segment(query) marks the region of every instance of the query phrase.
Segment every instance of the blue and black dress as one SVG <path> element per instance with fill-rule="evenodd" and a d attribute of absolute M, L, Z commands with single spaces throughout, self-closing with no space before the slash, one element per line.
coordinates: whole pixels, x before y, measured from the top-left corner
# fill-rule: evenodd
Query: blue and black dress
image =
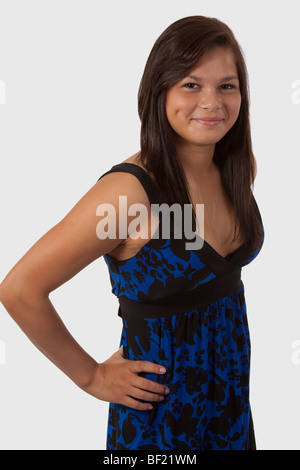
<path fill-rule="evenodd" d="M 125 358 L 132 360 L 145 360 L 163 365 L 167 371 L 164 375 L 142 373 L 144 377 L 166 385 L 171 391 L 162 402 L 155 402 L 152 411 L 140 411 L 120 404 L 110 403 L 107 438 L 107 450 L 131 449 L 136 450 L 255 450 L 256 446 L 249 398 L 250 342 L 243 283 L 240 270 L 257 256 L 263 244 L 264 234 L 256 251 L 250 253 L 245 243 L 227 257 L 220 256 L 205 240 L 201 249 L 185 249 L 186 238 L 177 239 L 171 235 L 169 239 L 152 237 L 132 258 L 119 261 L 108 254 L 103 255 L 109 271 L 113 294 L 119 298 L 119 311 L 123 324 L 121 339 Z M 161 195 L 146 170 L 132 163 L 122 163 L 114 166 L 98 179 L 111 172 L 128 172 L 136 176 L 145 189 L 151 204 L 162 204 Z M 253 202 L 263 230 L 262 218 L 253 195 Z"/>

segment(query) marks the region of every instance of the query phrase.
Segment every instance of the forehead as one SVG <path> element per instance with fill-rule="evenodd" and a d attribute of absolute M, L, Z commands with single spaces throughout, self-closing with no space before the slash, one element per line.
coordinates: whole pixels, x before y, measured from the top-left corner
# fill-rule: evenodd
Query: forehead
<path fill-rule="evenodd" d="M 203 78 L 213 76 L 217 77 L 219 74 L 223 76 L 237 75 L 237 71 L 236 60 L 235 56 L 232 50 L 228 48 L 222 47 L 216 47 L 212 49 L 205 52 L 200 58 L 192 69 L 190 69 L 187 75 L 192 74 L 199 75 Z"/>

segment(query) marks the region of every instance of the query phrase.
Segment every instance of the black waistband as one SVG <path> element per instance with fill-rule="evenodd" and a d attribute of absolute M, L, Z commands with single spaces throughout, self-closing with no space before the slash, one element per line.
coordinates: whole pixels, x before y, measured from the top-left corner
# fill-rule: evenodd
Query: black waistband
<path fill-rule="evenodd" d="M 124 319 L 129 318 L 157 318 L 186 312 L 195 308 L 203 307 L 224 297 L 235 293 L 244 287 L 241 277 L 241 268 L 200 285 L 192 290 L 178 296 L 174 296 L 153 302 L 139 302 L 124 296 L 119 296 L 119 310 L 118 315 Z"/>

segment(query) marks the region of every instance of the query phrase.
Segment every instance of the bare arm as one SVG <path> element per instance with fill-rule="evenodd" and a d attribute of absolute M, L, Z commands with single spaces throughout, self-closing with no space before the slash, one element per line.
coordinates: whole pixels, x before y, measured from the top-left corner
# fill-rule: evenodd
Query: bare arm
<path fill-rule="evenodd" d="M 143 361 L 129 361 L 123 358 L 121 349 L 107 360 L 99 364 L 78 344 L 64 325 L 49 298 L 49 294 L 70 279 L 90 263 L 120 244 L 123 240 L 119 238 L 118 215 L 118 200 L 119 194 L 128 196 L 128 205 L 136 201 L 136 195 L 141 193 L 140 183 L 128 175 L 110 174 L 104 177 L 92 187 L 64 218 L 32 246 L 12 269 L 0 285 L 0 300 L 11 316 L 36 347 L 80 387 L 99 399 L 120 403 L 139 409 L 147 409 L 147 404 L 139 402 L 132 397 L 156 402 L 166 389 L 161 385 L 138 376 L 138 372 L 161 373 L 159 365 Z M 103 203 L 110 203 L 116 207 L 117 239 L 108 238 L 103 241 L 97 237 L 96 226 L 100 219 L 96 214 L 96 208 Z"/>

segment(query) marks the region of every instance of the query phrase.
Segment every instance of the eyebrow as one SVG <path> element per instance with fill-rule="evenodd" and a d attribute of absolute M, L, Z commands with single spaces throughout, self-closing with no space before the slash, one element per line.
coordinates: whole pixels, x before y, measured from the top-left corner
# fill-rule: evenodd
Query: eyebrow
<path fill-rule="evenodd" d="M 239 78 L 237 76 L 233 75 L 225 77 L 224 78 L 219 81 L 222 81 L 239 80 Z M 191 78 L 196 81 L 199 82 L 201 82 L 203 79 L 200 77 L 198 77 L 194 75 L 189 75 L 185 78 Z"/>

